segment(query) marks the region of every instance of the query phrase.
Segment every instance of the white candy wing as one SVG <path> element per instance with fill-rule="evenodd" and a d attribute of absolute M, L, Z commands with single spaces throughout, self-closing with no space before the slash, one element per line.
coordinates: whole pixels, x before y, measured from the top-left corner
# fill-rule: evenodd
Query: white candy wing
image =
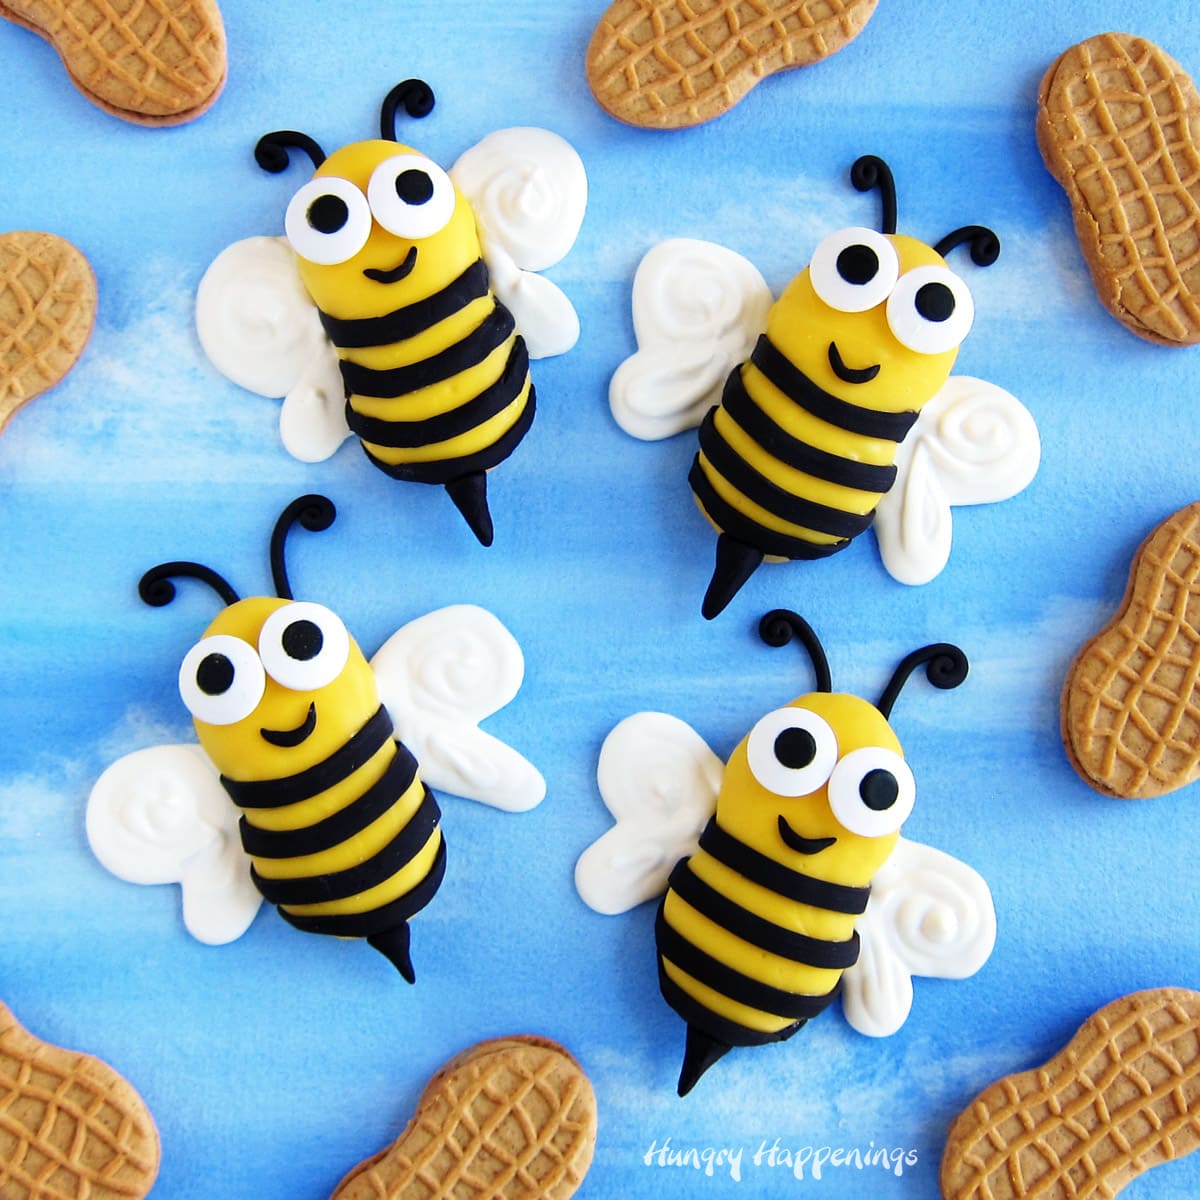
<path fill-rule="evenodd" d="M 1040 439 L 1032 415 L 1012 394 L 990 383 L 967 376 L 952 376 L 922 411 L 914 427 L 896 451 L 897 480 L 877 506 L 874 527 L 885 567 L 898 581 L 914 585 L 928 582 L 943 570 L 950 554 L 952 531 L 951 507 L 994 502 L 1013 497 L 1032 481 L 1040 462 Z"/>
<path fill-rule="evenodd" d="M 640 262 L 633 283 L 633 324 L 639 350 L 619 366 L 610 383 L 609 400 L 615 420 L 627 433 L 642 440 L 660 440 L 699 424 L 708 410 L 719 401 L 725 381 L 733 367 L 747 358 L 764 327 L 773 296 L 759 271 L 741 255 L 713 243 L 690 239 L 671 239 L 651 249 Z"/>
<path fill-rule="evenodd" d="M 858 923 L 861 945 L 858 962 L 843 974 L 843 1008 L 849 1024 L 867 1036 L 890 1036 L 904 1024 L 912 1005 L 912 976 L 963 979 L 975 973 L 990 956 L 996 937 L 996 920 L 991 894 L 986 882 L 969 866 L 937 849 L 901 837 L 891 857 L 872 880 L 870 903 Z"/>
<path fill-rule="evenodd" d="M 141 884 L 180 883 L 185 925 L 194 938 L 209 944 L 223 944 L 240 938 L 252 921 L 262 901 L 250 878 L 249 861 L 241 847 L 237 812 L 219 783 L 216 771 L 197 745 L 169 745 L 140 750 L 120 758 L 101 774 L 89 796 L 85 826 L 90 846 L 100 863 L 120 879 Z"/>
<path fill-rule="evenodd" d="M 300 280 L 294 252 L 284 237 L 253 237 L 232 244 L 217 256 L 200 282 L 196 302 L 196 326 L 201 345 L 213 365 L 231 381 L 260 395 L 284 399 L 279 428 L 287 451 L 302 461 L 315 462 L 330 457 L 350 434 L 344 417 L 344 392 L 337 357 L 320 324 L 318 313 Z"/>
<path fill-rule="evenodd" d="M 557 286 L 535 274 L 559 262 L 575 243 L 587 206 L 587 176 L 581 159 L 572 146 L 557 134 L 534 127 L 518 127 L 495 131 L 461 156 L 451 169 L 451 178 L 470 202 L 475 213 L 494 293 L 511 312 L 533 359 L 563 354 L 575 344 L 579 334 L 579 321 L 573 305 Z"/>
<path fill-rule="evenodd" d="M 690 726 L 667 713 L 641 712 L 624 719 L 610 732 L 601 749 L 597 771 L 600 793 L 616 824 L 583 852 L 575 868 L 575 883 L 581 898 L 594 910 L 606 915 L 621 913 L 665 891 L 669 873 L 679 859 L 696 851 L 698 837 L 714 810 L 724 770 L 722 762 Z"/>
<path fill-rule="evenodd" d="M 545 781 L 535 767 L 510 746 L 477 728 L 479 722 L 508 704 L 517 694 L 525 673 L 521 648 L 506 627 L 492 613 L 473 605 L 454 605 L 437 610 L 411 622 L 391 636 L 371 660 L 383 704 L 387 707 L 398 735 L 416 757 L 423 779 L 433 788 L 514 812 L 534 808 L 545 796 Z"/>

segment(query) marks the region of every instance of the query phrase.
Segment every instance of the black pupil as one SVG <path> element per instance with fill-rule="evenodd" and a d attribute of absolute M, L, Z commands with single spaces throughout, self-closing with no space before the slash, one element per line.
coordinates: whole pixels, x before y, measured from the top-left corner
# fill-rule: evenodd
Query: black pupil
<path fill-rule="evenodd" d="M 930 282 L 919 288 L 916 294 L 915 301 L 916 310 L 925 320 L 933 322 L 944 322 L 954 313 L 955 301 L 953 293 L 949 287 L 942 283 Z"/>
<path fill-rule="evenodd" d="M 281 639 L 282 648 L 290 658 L 300 661 L 308 661 L 314 658 L 320 653 L 323 643 L 323 636 L 320 629 L 314 622 L 307 620 L 292 621 L 284 630 Z"/>
<path fill-rule="evenodd" d="M 867 807 L 876 812 L 885 811 L 894 805 L 898 797 L 899 789 L 897 780 L 891 772 L 878 767 L 866 773 L 859 785 L 860 796 Z"/>
<path fill-rule="evenodd" d="M 434 189 L 433 181 L 427 173 L 418 169 L 406 169 L 397 176 L 395 184 L 396 193 L 403 202 L 410 205 L 420 205 L 429 201 L 433 195 Z"/>
<path fill-rule="evenodd" d="M 774 752 L 777 759 L 784 767 L 791 769 L 801 769 L 808 766 L 813 761 L 816 751 L 816 743 L 814 737 L 808 730 L 793 727 L 782 731 L 776 738 L 774 745 Z"/>
<path fill-rule="evenodd" d="M 311 227 L 321 233 L 332 234 L 343 228 L 349 218 L 349 211 L 345 202 L 341 197 L 331 194 L 324 194 L 316 199 L 310 206 L 307 213 L 307 218 Z"/>
<path fill-rule="evenodd" d="M 196 682 L 201 691 L 207 695 L 214 696 L 224 694 L 233 683 L 235 671 L 232 661 L 221 653 L 212 653 L 205 656 L 198 665 L 196 672 Z"/>
<path fill-rule="evenodd" d="M 836 267 L 839 274 L 846 282 L 856 285 L 864 285 L 874 278 L 879 268 L 878 256 L 872 248 L 863 244 L 854 244 L 843 249 L 839 254 L 836 261 Z"/>

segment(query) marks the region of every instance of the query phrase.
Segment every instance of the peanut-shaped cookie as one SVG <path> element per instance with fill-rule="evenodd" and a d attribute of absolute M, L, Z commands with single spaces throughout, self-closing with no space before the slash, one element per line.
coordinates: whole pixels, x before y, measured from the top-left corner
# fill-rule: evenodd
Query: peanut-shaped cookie
<path fill-rule="evenodd" d="M 1082 647 L 1067 673 L 1061 707 L 1062 736 L 1069 760 L 1084 780 L 1101 793 L 1120 798 L 1146 798 L 1170 792 L 1200 777 L 1200 507 L 1199 501 L 1173 514 L 1154 530 L 1135 555 L 1124 600 L 1108 625 Z"/>

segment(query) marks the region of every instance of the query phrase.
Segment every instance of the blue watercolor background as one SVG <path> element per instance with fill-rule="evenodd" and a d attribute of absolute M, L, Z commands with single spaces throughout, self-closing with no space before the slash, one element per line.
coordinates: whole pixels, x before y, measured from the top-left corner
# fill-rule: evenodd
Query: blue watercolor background
<path fill-rule="evenodd" d="M 230 84 L 212 112 L 184 128 L 151 131 L 111 119 L 75 94 L 52 50 L 26 31 L 1 24 L 0 229 L 50 228 L 85 250 L 100 281 L 99 323 L 85 357 L 65 382 L 18 414 L 0 441 L 0 996 L 40 1036 L 106 1057 L 136 1084 L 158 1118 L 165 1156 L 155 1196 L 325 1198 L 345 1171 L 396 1135 L 436 1066 L 477 1038 L 531 1030 L 563 1040 L 591 1071 L 601 1108 L 599 1147 L 581 1197 L 933 1197 L 947 1122 L 993 1077 L 1043 1061 L 1102 1003 L 1139 987 L 1198 983 L 1194 789 L 1143 804 L 1105 800 L 1078 781 L 1061 752 L 1057 709 L 1065 665 L 1119 602 L 1132 550 L 1162 516 L 1197 498 L 1196 350 L 1167 350 L 1136 341 L 1103 312 L 1093 295 L 1063 196 L 1042 166 L 1033 136 L 1036 84 L 1050 59 L 1083 36 L 1126 24 L 1126 4 L 1073 0 L 1045 11 L 995 0 L 885 0 L 859 40 L 825 64 L 768 81 L 718 122 L 666 136 L 622 127 L 594 106 L 581 63 L 602 0 L 508 0 L 503 4 L 223 0 L 230 43 Z M 266 908 L 239 943 L 213 950 L 185 935 L 174 888 L 138 888 L 109 877 L 89 855 L 82 824 L 87 791 L 104 766 L 137 747 L 190 737 L 174 683 L 177 660 L 211 616 L 203 599 L 151 613 L 132 586 L 145 566 L 176 556 L 211 562 L 247 594 L 267 587 L 266 532 L 285 501 L 306 490 L 326 490 L 342 510 L 335 529 L 294 555 L 296 590 L 337 610 L 369 653 L 410 617 L 457 600 L 490 606 L 526 649 L 525 688 L 488 726 L 535 759 L 550 783 L 543 806 L 519 817 L 445 799 L 452 873 L 413 933 L 420 983 L 410 990 L 365 946 L 299 935 Z M 713 542 L 684 485 L 693 440 L 635 444 L 614 426 L 605 403 L 608 375 L 633 348 L 629 286 L 641 254 L 668 235 L 715 239 L 750 257 L 776 290 L 804 265 L 822 233 L 875 215 L 845 183 L 849 162 L 864 151 L 885 155 L 898 180 L 901 229 L 931 239 L 965 221 L 991 223 L 1005 241 L 998 265 L 969 275 L 979 316 L 957 364 L 1020 395 L 1041 426 L 1043 469 L 1027 493 L 1003 505 L 959 511 L 951 566 L 923 589 L 893 583 L 869 538 L 824 564 L 764 568 L 717 623 L 698 617 Z M 838 688 L 875 695 L 902 654 L 927 640 L 956 640 L 973 660 L 968 685 L 944 696 L 914 683 L 894 716 L 921 790 L 907 833 L 972 863 L 992 885 L 1001 930 L 993 959 L 969 982 L 920 981 L 910 1022 L 884 1042 L 858 1036 L 834 1010 L 785 1045 L 731 1056 L 683 1103 L 674 1096 L 683 1027 L 657 995 L 650 906 L 620 919 L 591 914 L 571 887 L 574 858 L 608 825 L 593 778 L 597 747 L 616 720 L 642 707 L 686 718 L 724 756 L 758 716 L 809 686 L 795 655 L 764 650 L 751 632 L 756 615 L 781 603 L 806 613 L 824 638 Z M 203 359 L 190 322 L 194 287 L 217 251 L 242 236 L 277 232 L 295 180 L 264 176 L 249 155 L 265 130 L 297 126 L 331 148 L 372 134 L 385 90 L 413 73 L 435 85 L 440 106 L 410 137 L 442 163 L 504 124 L 547 125 L 575 143 L 590 172 L 590 208 L 576 249 L 552 274 L 579 306 L 584 336 L 569 357 L 536 364 L 539 417 L 521 451 L 492 478 L 497 545 L 482 551 L 439 493 L 392 484 L 349 443 L 327 464 L 299 465 L 278 444 L 276 406 L 227 384 Z M 818 1181 L 749 1162 L 757 1146 L 896 1148 L 916 1153 L 901 1174 L 828 1168 Z M 1200 71 L 1200 28 L 1184 0 L 1138 6 L 1136 29 Z M 677 1148 L 743 1148 L 742 1179 L 645 1165 L 644 1155 L 666 1138 Z M 1130 1185 L 1128 1200 L 1190 1200 L 1200 1189 L 1200 1155 Z"/>

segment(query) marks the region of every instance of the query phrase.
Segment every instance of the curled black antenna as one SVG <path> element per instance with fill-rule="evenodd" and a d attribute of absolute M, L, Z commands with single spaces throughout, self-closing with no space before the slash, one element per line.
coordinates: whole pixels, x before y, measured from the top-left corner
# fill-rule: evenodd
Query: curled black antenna
<path fill-rule="evenodd" d="M 289 130 L 279 130 L 265 135 L 259 139 L 254 152 L 256 163 L 263 169 L 271 173 L 280 173 L 286 169 L 290 162 L 289 149 L 301 149 L 311 159 L 314 168 L 320 167 L 326 157 L 325 153 L 318 143 L 306 134 Z"/>
<path fill-rule="evenodd" d="M 153 607 L 163 607 L 172 602 L 177 594 L 172 578 L 194 578 L 210 586 L 228 607 L 239 600 L 238 594 L 226 580 L 212 569 L 195 562 L 185 561 L 173 561 L 160 564 L 146 571 L 138 582 L 138 593 L 143 602 Z"/>
<path fill-rule="evenodd" d="M 817 636 L 808 622 L 793 611 L 782 609 L 776 609 L 764 615 L 759 624 L 759 636 L 766 644 L 776 647 L 785 646 L 796 636 L 808 651 L 816 676 L 816 692 L 831 692 L 831 676 L 826 655 Z"/>
<path fill-rule="evenodd" d="M 408 116 L 418 119 L 428 116 L 434 107 L 435 101 L 433 90 L 425 81 L 418 79 L 407 79 L 393 87 L 384 100 L 381 107 L 380 120 L 381 137 L 385 140 L 396 141 L 396 121 L 397 109 L 402 105 Z"/>
<path fill-rule="evenodd" d="M 966 656 L 959 647 L 948 643 L 935 643 L 914 651 L 904 658 L 893 674 L 878 703 L 877 707 L 885 718 L 889 718 L 893 706 L 908 678 L 920 665 L 926 665 L 926 677 L 932 685 L 941 689 L 951 689 L 960 685 L 967 677 L 969 666 Z"/>
<path fill-rule="evenodd" d="M 933 248 L 938 254 L 944 256 L 959 245 L 968 244 L 973 263 L 981 267 L 991 266 L 998 258 L 1000 253 L 1000 242 L 998 237 L 991 229 L 978 225 L 967 225 L 953 231 L 937 242 Z"/>
<path fill-rule="evenodd" d="M 897 202 L 894 178 L 890 169 L 882 159 L 873 155 L 865 155 L 860 157 L 853 163 L 850 174 L 852 184 L 860 193 L 876 189 L 880 191 L 882 205 L 881 230 L 884 235 L 897 233 Z"/>
<path fill-rule="evenodd" d="M 286 570 L 284 551 L 287 534 L 297 521 L 307 530 L 315 532 L 323 531 L 331 526 L 336 516 L 336 508 L 331 500 L 320 494 L 307 494 L 294 500 L 284 509 L 276 523 L 270 542 L 270 562 L 273 582 L 278 598 L 289 600 L 293 597 Z"/>

